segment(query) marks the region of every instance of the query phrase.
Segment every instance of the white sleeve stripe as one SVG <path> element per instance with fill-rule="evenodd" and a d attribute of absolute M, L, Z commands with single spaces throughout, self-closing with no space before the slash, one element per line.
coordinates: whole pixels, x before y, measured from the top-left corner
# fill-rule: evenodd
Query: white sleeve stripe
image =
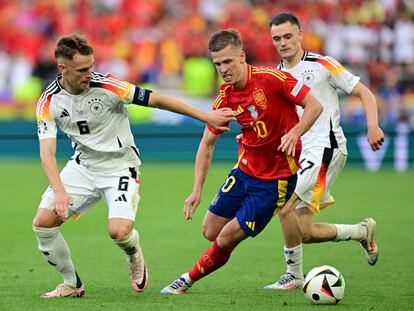
<path fill-rule="evenodd" d="M 340 63 L 339 63 L 334 59 L 330 57 L 325 57 L 324 59 L 334 66 L 334 67 L 338 68 L 342 67 Z"/>
<path fill-rule="evenodd" d="M 123 85 L 118 83 L 114 83 L 111 81 L 107 80 L 102 82 L 104 84 L 111 85 L 118 88 L 122 89 L 122 90 L 126 91 L 128 86 L 127 85 Z"/>
<path fill-rule="evenodd" d="M 121 88 L 126 89 L 127 89 L 128 85 L 126 82 L 118 80 L 119 79 L 109 78 L 107 80 L 114 83 L 119 85 Z"/>
<path fill-rule="evenodd" d="M 41 96 L 39 99 L 37 106 L 36 113 L 39 116 L 43 114 L 43 112 L 44 106 L 47 101 L 47 98 L 51 95 L 55 93 L 58 88 L 57 84 L 56 83 L 52 83 Z"/>
<path fill-rule="evenodd" d="M 99 83 L 111 85 L 122 89 L 125 90 L 129 89 L 128 88 L 128 83 L 111 77 L 96 77 L 94 76 L 91 80 L 91 81 Z"/>

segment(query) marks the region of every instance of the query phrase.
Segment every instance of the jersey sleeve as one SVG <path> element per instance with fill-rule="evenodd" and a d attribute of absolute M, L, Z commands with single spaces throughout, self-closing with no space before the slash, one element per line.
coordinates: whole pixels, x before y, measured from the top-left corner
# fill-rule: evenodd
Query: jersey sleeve
<path fill-rule="evenodd" d="M 134 104 L 146 106 L 148 105 L 149 98 L 151 91 L 132 84 L 126 81 L 122 81 L 108 73 L 105 75 L 96 74 L 93 79 L 93 82 L 99 86 L 109 91 L 113 94 L 117 96 L 121 101 L 127 104 Z"/>
<path fill-rule="evenodd" d="M 56 123 L 52 115 L 51 110 L 51 101 L 52 97 L 49 93 L 49 96 L 45 91 L 39 99 L 36 106 L 37 131 L 39 140 L 50 138 L 56 138 L 57 134 L 57 128 Z"/>
<path fill-rule="evenodd" d="M 328 71 L 329 76 L 329 80 L 332 86 L 337 89 L 340 89 L 348 94 L 351 93 L 360 80 L 360 77 L 354 75 L 344 68 L 345 67 L 332 57 L 327 56 L 320 58 L 316 61 L 319 63 Z"/>
<path fill-rule="evenodd" d="M 231 86 L 227 85 L 223 85 L 220 90 L 214 102 L 212 110 L 214 111 L 215 110 L 226 107 L 226 89 Z M 208 130 L 214 134 L 217 135 L 219 135 L 224 132 L 223 131 L 217 130 L 212 127 L 209 125 L 207 125 Z M 226 127 L 229 123 L 229 122 L 225 124 Z"/>
<path fill-rule="evenodd" d="M 299 105 L 310 90 L 310 88 L 292 76 L 291 73 L 278 71 L 279 74 L 283 75 L 283 76 L 272 78 L 277 80 L 281 87 L 280 86 L 281 95 L 289 101 L 297 105 Z"/>

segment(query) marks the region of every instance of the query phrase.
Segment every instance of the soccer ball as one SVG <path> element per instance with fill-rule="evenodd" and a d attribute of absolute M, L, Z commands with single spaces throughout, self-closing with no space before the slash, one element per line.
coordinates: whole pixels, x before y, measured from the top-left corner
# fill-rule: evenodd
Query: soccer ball
<path fill-rule="evenodd" d="M 324 265 L 325 266 L 316 267 L 310 270 L 305 279 L 303 289 L 305 296 L 311 303 L 316 304 L 337 304 L 343 299 L 345 290 L 345 281 L 341 273 L 335 268 L 330 266 Z"/>

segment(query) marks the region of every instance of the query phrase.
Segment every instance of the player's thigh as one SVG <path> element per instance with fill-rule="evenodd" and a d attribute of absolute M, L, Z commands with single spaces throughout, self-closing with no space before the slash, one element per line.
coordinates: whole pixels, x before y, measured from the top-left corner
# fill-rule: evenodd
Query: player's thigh
<path fill-rule="evenodd" d="M 284 209 L 285 204 L 289 201 L 295 189 L 297 178 L 296 174 L 286 178 L 275 180 L 262 180 L 251 178 L 246 182 L 247 186 L 247 190 L 242 202 L 242 207 L 237 212 L 236 216 L 240 226 L 248 236 L 254 237 L 260 233 L 267 225 L 276 213 L 278 208 Z"/>
<path fill-rule="evenodd" d="M 99 191 L 108 207 L 108 219 L 118 218 L 119 219 L 127 219 L 134 222 L 138 208 L 140 197 L 139 192 L 140 184 L 138 168 L 127 168 L 111 173 L 103 173 L 97 174 L 97 179 L 96 183 Z"/>
<path fill-rule="evenodd" d="M 307 207 L 311 209 L 314 214 L 319 214 L 320 205 L 323 198 L 330 198 L 329 189 L 330 185 L 328 182 L 328 172 L 333 165 L 334 154 L 337 149 L 319 147 L 315 147 L 306 151 L 301 158 L 301 169 L 298 173 L 298 180 L 295 192 L 301 199 L 301 201 L 296 208 L 302 208 Z"/>
<path fill-rule="evenodd" d="M 241 208 L 246 189 L 244 176 L 238 168 L 231 171 L 226 180 L 220 188 L 211 202 L 205 217 L 203 225 L 203 235 L 209 240 L 214 240 L 225 225 L 236 216 L 237 211 Z"/>
<path fill-rule="evenodd" d="M 75 214 L 82 214 L 99 200 L 100 196 L 95 187 L 93 173 L 89 172 L 87 169 L 73 161 L 69 161 L 60 173 L 60 177 L 63 185 L 68 195 L 72 197 L 74 203 L 68 206 L 69 217 Z M 46 209 L 53 212 L 54 192 L 50 185 L 43 194 L 39 205 L 39 209 Z M 44 213 L 45 215 L 53 215 L 49 213 Z"/>
<path fill-rule="evenodd" d="M 220 216 L 219 216 L 209 211 L 207 211 L 204 218 L 202 227 L 202 231 L 203 235 L 206 239 L 210 241 L 214 241 L 217 237 L 223 228 L 231 219 L 232 218 L 228 218 Z"/>
<path fill-rule="evenodd" d="M 220 217 L 231 219 L 235 217 L 236 213 L 240 208 L 244 197 L 246 188 L 245 185 L 245 179 L 238 168 L 231 171 L 226 180 L 223 184 L 219 189 L 217 193 L 211 202 L 208 209 L 212 213 Z"/>
<path fill-rule="evenodd" d="M 326 190 L 321 200 L 321 205 L 324 207 L 330 205 L 331 202 L 334 201 L 331 195 L 330 190 L 332 186 L 335 182 L 343 170 L 347 160 L 347 156 L 338 149 L 334 149 L 331 161 L 328 168 L 326 175 Z"/>

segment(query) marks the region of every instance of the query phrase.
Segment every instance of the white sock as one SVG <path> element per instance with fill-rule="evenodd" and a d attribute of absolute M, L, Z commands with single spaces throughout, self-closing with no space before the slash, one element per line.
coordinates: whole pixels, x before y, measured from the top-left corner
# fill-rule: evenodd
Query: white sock
<path fill-rule="evenodd" d="M 186 283 L 187 283 L 191 285 L 195 282 L 190 278 L 188 271 L 187 273 L 184 273 L 181 277 L 185 279 Z"/>
<path fill-rule="evenodd" d="M 284 245 L 284 251 L 286 262 L 287 269 L 286 272 L 291 274 L 297 278 L 302 279 L 303 279 L 302 255 L 302 243 L 297 246 L 292 248 L 288 248 Z"/>
<path fill-rule="evenodd" d="M 342 241 L 355 240 L 359 241 L 367 237 L 367 231 L 366 227 L 359 224 L 350 225 L 342 224 L 335 224 L 335 225 L 337 229 L 337 236 L 336 236 L 334 241 Z"/>
<path fill-rule="evenodd" d="M 134 229 L 133 229 L 128 236 L 121 240 L 115 240 L 114 238 L 114 243 L 120 247 L 125 253 L 129 257 L 135 254 L 139 248 L 139 236 L 138 232 Z"/>
<path fill-rule="evenodd" d="M 76 272 L 72 261 L 69 247 L 62 235 L 59 227 L 50 228 L 32 227 L 38 241 L 38 247 L 49 264 L 54 267 L 55 270 L 63 276 L 65 284 L 79 288 L 82 284 Z"/>

